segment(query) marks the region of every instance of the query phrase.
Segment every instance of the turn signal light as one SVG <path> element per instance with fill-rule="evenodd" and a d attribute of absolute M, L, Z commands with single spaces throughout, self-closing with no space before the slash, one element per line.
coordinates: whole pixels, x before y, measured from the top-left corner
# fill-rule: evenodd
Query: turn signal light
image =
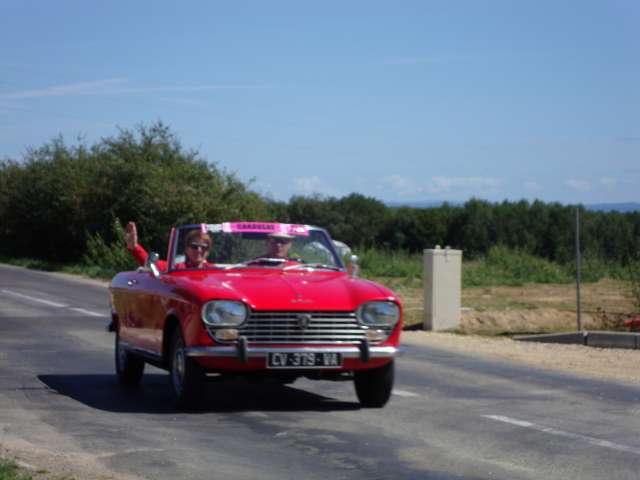
<path fill-rule="evenodd" d="M 224 341 L 228 341 L 237 340 L 238 338 L 238 331 L 235 329 L 220 329 L 215 332 L 215 337 L 217 340 Z"/>
<path fill-rule="evenodd" d="M 376 342 L 384 340 L 386 338 L 386 334 L 381 330 L 377 330 L 369 329 L 366 334 L 367 340 L 370 342 Z"/>

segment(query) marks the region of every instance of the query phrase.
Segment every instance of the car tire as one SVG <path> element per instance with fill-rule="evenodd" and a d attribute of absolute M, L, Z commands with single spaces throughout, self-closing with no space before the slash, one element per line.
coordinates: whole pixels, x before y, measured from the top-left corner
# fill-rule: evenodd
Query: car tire
<path fill-rule="evenodd" d="M 354 383 L 357 396 L 362 406 L 368 408 L 381 408 L 387 403 L 391 395 L 394 381 L 394 360 L 381 367 L 367 370 L 354 371 Z"/>
<path fill-rule="evenodd" d="M 191 358 L 184 354 L 185 344 L 183 336 L 180 329 L 176 328 L 173 334 L 171 342 L 170 373 L 170 382 L 175 403 L 179 408 L 192 409 L 197 408 L 202 402 L 205 391 L 205 375 L 203 369 Z"/>
<path fill-rule="evenodd" d="M 118 383 L 124 386 L 134 386 L 139 384 L 143 375 L 145 363 L 143 359 L 126 350 L 121 344 L 119 335 L 116 331 L 115 342 L 115 366 Z"/>

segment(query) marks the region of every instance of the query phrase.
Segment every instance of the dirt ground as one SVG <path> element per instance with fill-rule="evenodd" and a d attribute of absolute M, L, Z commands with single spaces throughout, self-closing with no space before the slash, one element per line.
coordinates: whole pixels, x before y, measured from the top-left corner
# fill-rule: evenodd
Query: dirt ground
<path fill-rule="evenodd" d="M 576 300 L 576 286 L 572 284 L 532 284 L 515 287 L 492 287 L 464 289 L 462 293 L 462 316 L 459 332 L 484 335 L 493 335 L 527 333 L 544 333 L 577 329 Z M 603 330 L 624 330 L 623 321 L 632 316 L 634 304 L 629 285 L 624 282 L 608 279 L 581 285 L 581 316 L 583 328 Z M 400 286 L 394 289 L 404 302 L 407 325 L 421 325 L 423 316 L 423 289 L 415 287 L 409 288 Z"/>
<path fill-rule="evenodd" d="M 462 293 L 462 311 L 460 327 L 453 333 L 414 331 L 404 331 L 402 339 L 403 343 L 444 348 L 493 359 L 509 361 L 595 378 L 620 382 L 640 386 L 640 350 L 605 349 L 575 345 L 550 344 L 514 341 L 509 336 L 520 333 L 540 333 L 577 330 L 576 285 L 543 285 L 537 284 L 518 287 L 498 287 L 465 289 Z M 625 330 L 623 321 L 632 316 L 635 307 L 628 283 L 607 279 L 596 283 L 582 284 L 581 289 L 582 326 L 588 330 Z M 407 325 L 418 327 L 422 324 L 423 307 L 422 288 L 396 288 L 405 305 Z"/>

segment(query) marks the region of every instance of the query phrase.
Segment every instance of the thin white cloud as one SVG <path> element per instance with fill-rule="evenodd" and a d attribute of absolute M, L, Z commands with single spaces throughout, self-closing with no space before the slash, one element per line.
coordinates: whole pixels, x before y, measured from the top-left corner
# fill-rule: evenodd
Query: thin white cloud
<path fill-rule="evenodd" d="M 1 94 L 0 99 L 9 100 L 14 100 L 47 97 L 58 96 L 81 95 L 92 95 L 104 93 L 115 85 L 119 85 L 127 81 L 124 79 L 114 78 L 87 82 L 83 82 L 63 85 L 56 85 L 47 87 L 42 89 L 28 90 L 20 91 L 11 93 Z"/>
<path fill-rule="evenodd" d="M 221 90 L 247 90 L 268 88 L 268 86 L 262 85 L 198 85 L 194 86 L 152 86 L 132 88 L 120 89 L 115 90 L 108 93 L 119 94 L 154 93 L 164 93 L 177 92 L 181 93 L 188 92 L 197 92 Z"/>
<path fill-rule="evenodd" d="M 393 175 L 387 176 L 382 179 L 383 187 L 384 190 L 391 190 L 394 194 L 402 196 L 410 196 L 423 193 L 423 188 L 418 185 L 413 179 L 406 178 L 394 173 Z"/>
<path fill-rule="evenodd" d="M 526 181 L 524 184 L 524 190 L 530 193 L 535 193 L 539 192 L 543 189 L 542 188 L 540 184 L 534 181 Z"/>
<path fill-rule="evenodd" d="M 431 178 L 428 187 L 428 192 L 435 194 L 440 194 L 452 192 L 458 192 L 476 194 L 481 194 L 493 191 L 501 184 L 498 179 L 487 177 L 454 177 L 436 176 Z"/>
<path fill-rule="evenodd" d="M 564 185 L 568 187 L 573 190 L 581 192 L 585 192 L 591 190 L 591 184 L 589 181 L 576 179 L 569 179 L 564 182 Z"/>
<path fill-rule="evenodd" d="M 618 183 L 616 179 L 609 177 L 603 177 L 599 179 L 599 182 L 602 187 L 606 189 L 612 189 L 616 187 Z"/>
<path fill-rule="evenodd" d="M 337 189 L 317 176 L 311 176 L 307 177 L 301 177 L 293 178 L 294 193 L 302 195 L 306 195 L 319 194 L 329 196 L 339 196 L 339 193 Z"/>
<path fill-rule="evenodd" d="M 117 87 L 127 83 L 126 79 L 115 78 L 93 81 L 51 86 L 41 89 L 19 91 L 10 93 L 0 94 L 0 100 L 15 100 L 59 96 L 96 95 L 142 94 L 147 93 L 173 93 L 200 92 L 220 90 L 237 90 L 260 89 L 267 88 L 267 86 L 259 85 L 227 85 L 219 84 L 184 86 L 147 86 L 123 88 Z"/>

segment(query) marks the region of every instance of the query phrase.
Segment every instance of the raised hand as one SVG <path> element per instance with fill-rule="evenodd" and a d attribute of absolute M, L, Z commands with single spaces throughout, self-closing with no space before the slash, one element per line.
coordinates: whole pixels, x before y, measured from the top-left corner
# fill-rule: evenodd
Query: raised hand
<path fill-rule="evenodd" d="M 133 249 L 137 246 L 138 242 L 138 238 L 136 225 L 133 221 L 129 221 L 126 226 L 125 237 L 128 249 Z"/>

